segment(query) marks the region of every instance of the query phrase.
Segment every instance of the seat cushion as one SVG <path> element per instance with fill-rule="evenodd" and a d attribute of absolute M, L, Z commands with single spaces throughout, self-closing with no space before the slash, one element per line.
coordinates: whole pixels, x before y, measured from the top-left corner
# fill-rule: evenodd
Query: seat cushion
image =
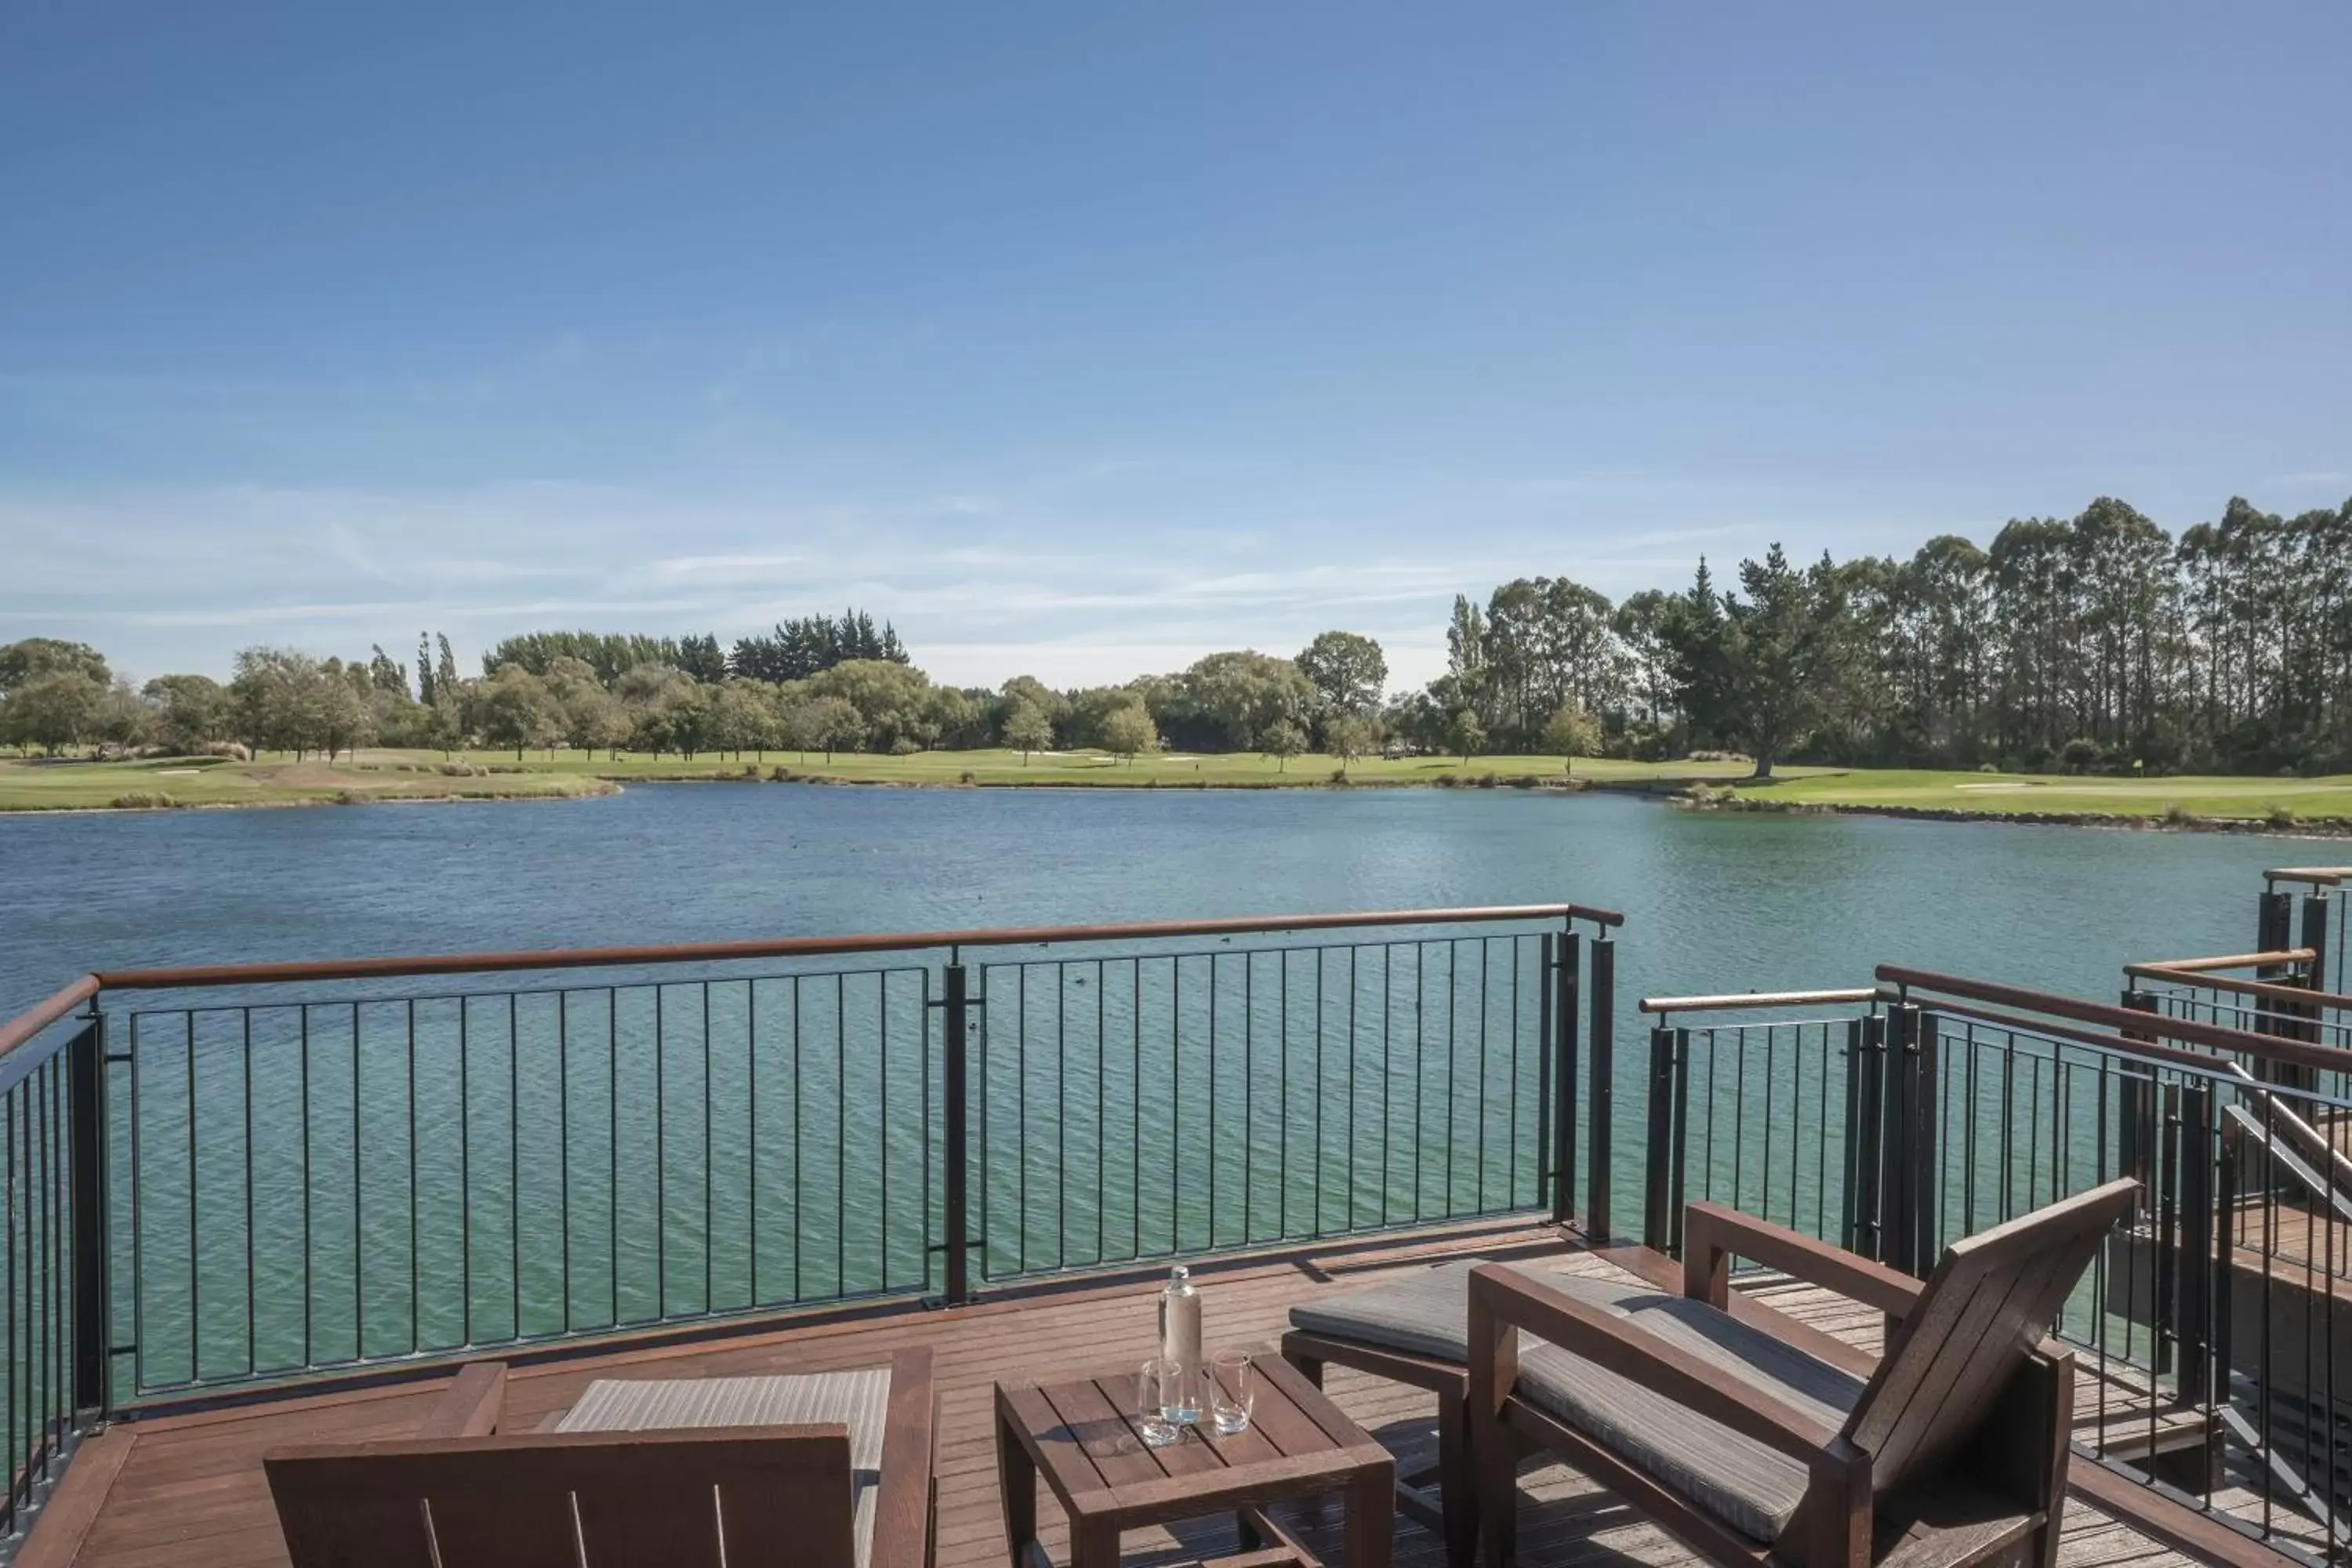
<path fill-rule="evenodd" d="M 1591 1360 L 1523 1339 L 1517 1394 L 1656 1479 L 1696 1506 L 1760 1543 L 1773 1541 L 1791 1518 L 1810 1479 L 1802 1464 L 1673 1403 Z M 1607 1310 L 1832 1428 L 1841 1427 L 1863 1389 L 1860 1381 L 1705 1304 L 1641 1284 L 1520 1265 L 1518 1270 Z M 1457 1363 L 1467 1358 L 1467 1280 L 1474 1263 L 1454 1263 L 1297 1307 L 1290 1313 L 1293 1326 L 1331 1337 Z"/>
<path fill-rule="evenodd" d="M 840 1423 L 847 1427 L 852 1470 L 856 1563 L 863 1568 L 869 1559 L 891 1375 L 887 1366 L 824 1373 L 667 1380 L 599 1380 L 589 1384 L 576 1403 L 551 1426 L 559 1432 L 641 1431 L 698 1427 L 764 1426 Z"/>

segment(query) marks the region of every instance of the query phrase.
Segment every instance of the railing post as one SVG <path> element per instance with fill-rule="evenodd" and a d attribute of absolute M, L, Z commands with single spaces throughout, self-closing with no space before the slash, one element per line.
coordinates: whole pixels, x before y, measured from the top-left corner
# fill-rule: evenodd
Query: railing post
<path fill-rule="evenodd" d="M 2214 1097 L 2210 1083 L 2191 1081 L 2181 1086 L 2179 1172 L 2181 1235 L 2178 1307 L 2174 1315 L 2180 1351 L 2179 1387 L 2190 1404 L 2206 1405 L 2214 1398 L 2212 1327 L 2216 1271 Z"/>
<path fill-rule="evenodd" d="M 1885 1261 L 1885 1206 L 1884 1202 L 1886 1034 L 1886 1017 L 1874 1014 L 1863 1019 L 1856 1063 L 1853 1115 L 1850 1124 L 1853 1153 L 1852 1249 L 1874 1261 Z"/>
<path fill-rule="evenodd" d="M 2140 1183 L 2141 1192 L 2136 1202 L 2143 1208 L 2148 1207 L 2154 1187 L 2155 1112 L 2155 1068 L 2127 1061 L 2119 1064 L 2118 1114 L 2118 1173 L 2133 1177 Z M 2129 1010 L 2156 1014 L 2160 1003 L 2155 994 L 2135 988 L 2123 992 L 2120 1004 Z M 2122 1033 L 2122 1038 L 2154 1041 L 2153 1034 Z"/>
<path fill-rule="evenodd" d="M 1917 1008 L 1906 1003 L 1890 1010 L 1884 1038 L 1880 1089 L 1883 1110 L 1882 1176 L 1879 1193 L 1880 1260 L 1906 1273 L 1917 1274 L 1914 1224 L 1916 1210 L 1913 1112 L 1915 1109 Z"/>
<path fill-rule="evenodd" d="M 1932 1011 L 1914 1009 L 1906 1052 L 1909 1157 L 1908 1198 L 1906 1212 L 1908 1271 L 1924 1278 L 1934 1267 L 1939 1248 L 1937 1218 L 1941 1186 L 1939 1132 L 1939 1019 Z"/>
<path fill-rule="evenodd" d="M 108 1229 L 105 1206 L 104 1016 L 93 1005 L 83 1029 L 68 1044 L 68 1153 L 70 1177 L 72 1404 L 84 1419 L 103 1419 L 111 1406 L 109 1354 L 111 1327 L 107 1298 Z"/>
<path fill-rule="evenodd" d="M 1677 1030 L 1662 1021 L 1651 1029 L 1646 1123 L 1643 1245 L 1654 1251 L 1669 1252 L 1672 1239 L 1674 1170 L 1679 1150 L 1681 1121 L 1675 1095 Z"/>
<path fill-rule="evenodd" d="M 2310 948 L 2315 955 L 2306 973 L 2306 987 L 2316 992 L 2328 990 L 2330 977 L 2327 966 L 2331 900 L 2326 888 L 2318 888 L 2305 896 L 2301 914 L 2300 945 Z"/>
<path fill-rule="evenodd" d="M 1615 945 L 1604 930 L 1590 942 L 1590 984 L 1589 1014 L 1591 1046 L 1588 1101 L 1590 1121 L 1587 1234 L 1592 1241 L 1605 1241 L 1610 1236 L 1611 1183 L 1613 1135 L 1613 977 Z"/>
<path fill-rule="evenodd" d="M 943 1148 L 943 1205 L 946 1252 L 943 1304 L 953 1308 L 971 1300 L 969 1249 L 969 1103 L 968 1082 L 969 1022 L 968 971 L 958 957 L 944 966 Z"/>
<path fill-rule="evenodd" d="M 1575 1214 L 1577 1140 L 1576 1104 L 1580 1034 L 1578 1002 L 1582 936 L 1571 929 L 1546 938 L 1547 949 L 1553 956 L 1552 984 L 1543 994 L 1551 1034 L 1545 1101 L 1551 1122 L 1550 1215 L 1555 1223 L 1569 1224 Z"/>
<path fill-rule="evenodd" d="M 1862 1152 L 1863 1068 L 1865 1052 L 1864 1030 L 1870 1016 L 1858 1016 L 1848 1021 L 1844 1083 L 1843 1157 L 1841 1193 L 1840 1245 L 1850 1251 L 1861 1252 L 1857 1224 Z"/>

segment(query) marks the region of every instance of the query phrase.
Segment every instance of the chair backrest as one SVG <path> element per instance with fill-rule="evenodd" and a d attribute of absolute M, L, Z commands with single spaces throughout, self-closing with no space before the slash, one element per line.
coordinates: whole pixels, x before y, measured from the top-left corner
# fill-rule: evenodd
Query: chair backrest
<path fill-rule="evenodd" d="M 522 1436 L 308 1447 L 269 1455 L 264 1462 L 294 1568 L 853 1568 L 851 1448 L 845 1426 L 833 1426 Z"/>
<path fill-rule="evenodd" d="M 2138 1184 L 2123 1178 L 1957 1242 L 1944 1253 L 1851 1414 L 1843 1436 L 1872 1458 L 1874 1489 L 1883 1494 L 1937 1465 L 1970 1436 L 2042 1339 L 2116 1221 L 2128 1210 Z"/>

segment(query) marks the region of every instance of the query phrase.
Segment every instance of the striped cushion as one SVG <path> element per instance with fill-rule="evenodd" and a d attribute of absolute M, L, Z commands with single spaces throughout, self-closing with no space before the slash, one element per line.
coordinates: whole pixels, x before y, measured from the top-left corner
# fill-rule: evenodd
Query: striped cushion
<path fill-rule="evenodd" d="M 1553 1346 L 1532 1342 L 1522 1350 L 1518 1391 L 1525 1398 L 1643 1469 L 1698 1507 L 1753 1539 L 1771 1542 L 1792 1517 L 1809 1479 L 1803 1465 L 1647 1391 L 1619 1373 Z M 1521 1271 L 1609 1311 L 1836 1429 L 1861 1394 L 1862 1383 L 1705 1304 L 1642 1285 L 1528 1268 Z M 1318 1333 L 1458 1363 L 1467 1358 L 1467 1280 L 1474 1262 L 1444 1265 L 1372 1288 L 1304 1304 L 1290 1312 L 1294 1326 Z"/>
<path fill-rule="evenodd" d="M 1291 1325 L 1308 1331 L 1457 1363 L 1467 1361 L 1467 1288 L 1471 1269 L 1486 1260 L 1475 1259 L 1433 1267 L 1373 1287 L 1308 1301 L 1290 1309 Z M 1512 1266 L 1519 1272 L 1553 1284 L 1571 1277 L 1535 1266 Z"/>
<path fill-rule="evenodd" d="M 600 1380 L 590 1384 L 576 1404 L 551 1426 L 560 1432 L 640 1431 L 698 1427 L 764 1426 L 840 1423 L 847 1427 L 851 1452 L 856 1563 L 864 1568 L 869 1558 L 891 1374 L 887 1366 L 825 1373 L 671 1380 Z"/>

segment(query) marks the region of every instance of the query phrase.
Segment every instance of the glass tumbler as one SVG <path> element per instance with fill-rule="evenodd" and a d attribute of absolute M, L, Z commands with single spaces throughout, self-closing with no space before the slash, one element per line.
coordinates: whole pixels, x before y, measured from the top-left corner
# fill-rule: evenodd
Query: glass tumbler
<path fill-rule="evenodd" d="M 1207 1393 L 1213 1429 L 1221 1436 L 1236 1436 L 1247 1430 L 1254 1407 L 1257 1374 L 1250 1357 L 1244 1352 L 1229 1352 L 1217 1354 L 1210 1363 Z"/>
<path fill-rule="evenodd" d="M 1139 1370 L 1133 1414 L 1138 1433 L 1149 1447 L 1169 1447 L 1181 1439 L 1182 1426 L 1169 1415 L 1181 1396 L 1182 1370 L 1177 1362 L 1156 1357 L 1143 1363 Z"/>

